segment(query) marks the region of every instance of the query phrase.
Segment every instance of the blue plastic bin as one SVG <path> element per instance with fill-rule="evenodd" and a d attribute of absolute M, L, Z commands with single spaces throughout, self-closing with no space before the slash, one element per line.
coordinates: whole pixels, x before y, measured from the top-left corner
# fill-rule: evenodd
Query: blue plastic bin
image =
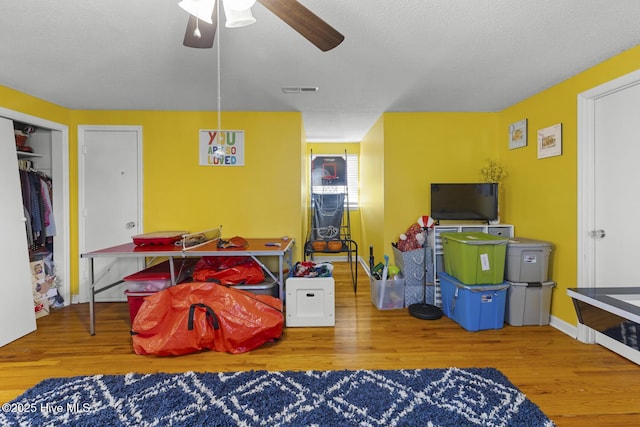
<path fill-rule="evenodd" d="M 466 285 L 446 273 L 439 273 L 442 298 L 442 308 L 445 315 L 460 324 L 465 330 L 472 331 L 495 329 L 501 329 L 504 324 L 506 298 L 507 290 L 509 286 L 507 282 L 497 285 Z"/>

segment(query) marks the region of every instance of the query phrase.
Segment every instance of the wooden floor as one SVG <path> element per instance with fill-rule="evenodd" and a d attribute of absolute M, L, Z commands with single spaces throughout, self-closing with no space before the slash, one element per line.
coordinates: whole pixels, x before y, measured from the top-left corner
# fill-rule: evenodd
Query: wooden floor
<path fill-rule="evenodd" d="M 550 326 L 505 327 L 498 330 L 468 332 L 446 317 L 436 321 L 422 321 L 409 316 L 406 309 L 379 311 L 371 304 L 368 277 L 360 268 L 358 292 L 354 294 L 346 264 L 336 262 L 336 326 L 319 328 L 285 328 L 282 340 L 241 355 L 207 352 L 177 357 L 158 357 L 140 356 L 133 353 L 129 333 L 129 316 L 127 303 L 103 303 L 97 305 L 97 327 L 95 336 L 89 336 L 88 305 L 82 304 L 66 307 L 38 320 L 38 331 L 0 348 L 0 403 L 7 402 L 45 378 L 94 374 L 118 374 L 134 372 L 233 371 L 258 369 L 279 370 L 388 369 L 491 367 L 499 369 L 559 426 L 640 426 L 640 367 L 600 346 L 583 344 Z"/>

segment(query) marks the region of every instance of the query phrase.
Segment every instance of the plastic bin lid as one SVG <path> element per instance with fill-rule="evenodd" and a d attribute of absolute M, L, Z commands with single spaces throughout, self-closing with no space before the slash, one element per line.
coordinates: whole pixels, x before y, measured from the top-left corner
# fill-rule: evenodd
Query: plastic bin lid
<path fill-rule="evenodd" d="M 542 246 L 547 247 L 551 247 L 552 243 L 545 241 L 536 240 L 527 238 L 519 237 L 513 237 L 508 240 L 507 246 L 512 245 L 520 247 L 538 247 Z"/>
<path fill-rule="evenodd" d="M 454 277 L 448 274 L 440 272 L 439 274 L 441 278 L 454 285 L 458 288 L 466 289 L 475 292 L 479 292 L 499 290 L 503 290 L 509 288 L 510 282 L 505 281 L 499 284 L 485 284 L 467 285 L 462 283 Z"/>
<path fill-rule="evenodd" d="M 441 233 L 441 239 L 449 239 L 461 243 L 476 245 L 480 245 L 489 244 L 493 245 L 506 244 L 508 240 L 507 238 L 496 236 L 481 232 L 473 231 L 466 232 L 453 232 Z"/>
<path fill-rule="evenodd" d="M 125 290 L 124 292 L 127 297 L 144 297 L 153 295 L 159 291 L 135 291 Z"/>
<path fill-rule="evenodd" d="M 170 279 L 171 277 L 169 260 L 167 260 L 132 274 L 123 278 L 126 281 L 139 281 L 162 280 Z M 191 271 L 191 268 L 195 266 L 199 259 L 200 258 L 186 258 L 180 261 L 174 261 L 174 272 L 178 281 L 184 279 L 181 275 Z"/>
<path fill-rule="evenodd" d="M 123 278 L 123 280 L 128 281 L 139 281 L 160 280 L 171 279 L 170 267 L 167 260 L 165 261 L 132 274 Z"/>
<path fill-rule="evenodd" d="M 460 283 L 454 284 L 459 288 L 465 289 L 474 292 L 498 291 L 507 289 L 510 285 L 504 281 L 502 284 L 492 285 L 467 285 Z"/>

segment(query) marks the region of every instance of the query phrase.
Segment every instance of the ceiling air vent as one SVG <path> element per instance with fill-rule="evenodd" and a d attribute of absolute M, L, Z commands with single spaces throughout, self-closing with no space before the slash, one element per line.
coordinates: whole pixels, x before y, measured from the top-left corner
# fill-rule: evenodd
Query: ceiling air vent
<path fill-rule="evenodd" d="M 319 91 L 319 87 L 315 87 L 309 86 L 311 87 L 283 87 L 282 89 L 283 93 L 287 94 L 308 93 L 315 93 Z"/>

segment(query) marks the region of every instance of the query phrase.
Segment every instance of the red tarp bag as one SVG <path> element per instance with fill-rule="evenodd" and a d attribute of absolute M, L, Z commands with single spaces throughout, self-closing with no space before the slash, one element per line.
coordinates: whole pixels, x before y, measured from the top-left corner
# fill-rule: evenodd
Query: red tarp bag
<path fill-rule="evenodd" d="M 284 327 L 283 305 L 280 299 L 267 295 L 261 295 L 212 283 L 198 283 L 194 282 L 177 285 L 158 292 L 145 298 L 132 324 L 132 332 L 133 348 L 136 354 L 165 356 L 186 354 L 207 349 L 221 352 L 236 353 L 243 353 L 280 338 Z"/>
<path fill-rule="evenodd" d="M 194 268 L 193 276 L 193 280 L 197 282 L 205 282 L 210 281 L 217 282 L 223 285 L 246 284 L 257 284 L 262 283 L 265 279 L 264 271 L 256 260 L 247 256 L 239 256 L 219 257 L 203 257 L 199 260 Z"/>

